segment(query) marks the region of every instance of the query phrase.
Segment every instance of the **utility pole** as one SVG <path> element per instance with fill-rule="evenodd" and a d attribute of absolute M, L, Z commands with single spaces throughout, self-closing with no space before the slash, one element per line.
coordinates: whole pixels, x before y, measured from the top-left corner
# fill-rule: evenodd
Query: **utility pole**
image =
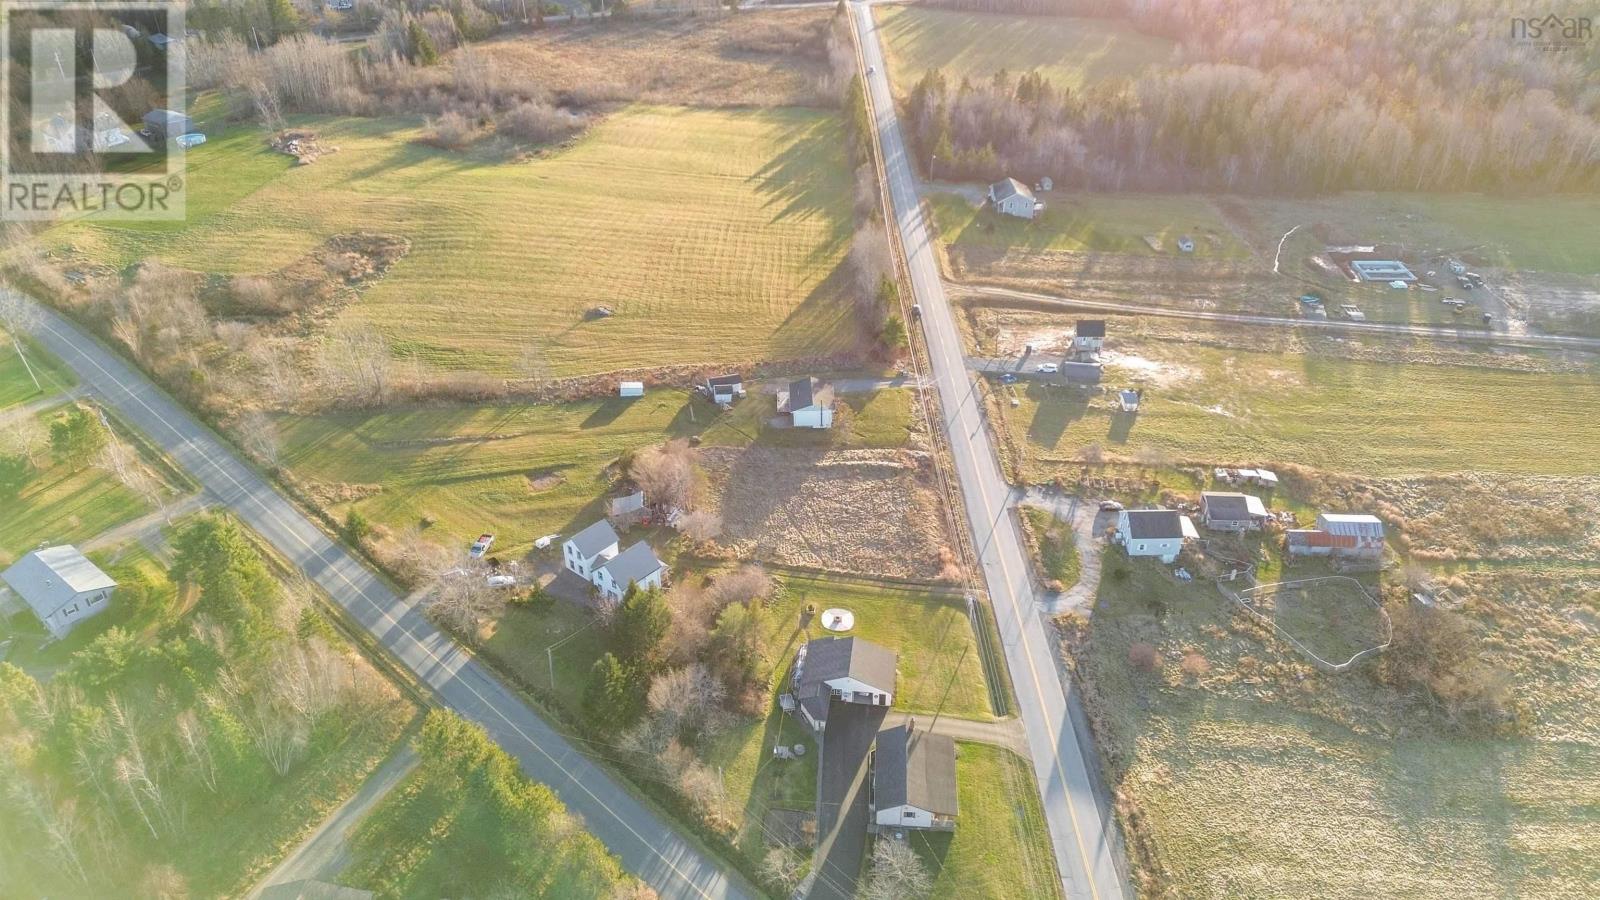
<path fill-rule="evenodd" d="M 971 647 L 970 643 L 964 647 L 961 655 L 953 669 L 933 718 L 930 722 L 927 730 L 932 733 L 941 714 L 949 693 L 960 671 L 960 666 Z"/>
<path fill-rule="evenodd" d="M 553 659 L 553 650 L 560 646 L 594 625 L 600 619 L 597 615 L 580 628 L 547 647 L 547 660 L 549 667 L 551 690 L 555 688 L 556 683 Z"/>

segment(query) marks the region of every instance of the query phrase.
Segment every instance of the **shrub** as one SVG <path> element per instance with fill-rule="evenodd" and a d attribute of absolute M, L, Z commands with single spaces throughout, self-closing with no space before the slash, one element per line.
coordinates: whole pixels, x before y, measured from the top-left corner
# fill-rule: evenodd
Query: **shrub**
<path fill-rule="evenodd" d="M 1145 642 L 1135 642 L 1129 647 L 1128 656 L 1129 662 L 1136 670 L 1147 673 L 1154 673 L 1160 666 L 1160 660 L 1158 652 L 1154 646 Z"/>
<path fill-rule="evenodd" d="M 586 123 L 583 117 L 564 110 L 533 102 L 523 102 L 498 116 L 495 127 L 497 133 L 519 141 L 535 143 L 551 143 L 563 140 L 582 130 Z"/>
<path fill-rule="evenodd" d="M 418 140 L 425 144 L 448 150 L 460 150 L 475 140 L 478 135 L 478 128 L 474 123 L 458 112 L 447 111 L 430 121 L 427 129 Z"/>

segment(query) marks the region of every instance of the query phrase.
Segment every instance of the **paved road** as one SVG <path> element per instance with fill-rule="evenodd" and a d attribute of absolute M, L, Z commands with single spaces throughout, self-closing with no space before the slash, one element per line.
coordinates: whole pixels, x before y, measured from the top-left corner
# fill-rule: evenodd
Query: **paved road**
<path fill-rule="evenodd" d="M 415 768 L 420 759 L 408 742 L 400 751 L 392 756 L 371 774 L 356 793 L 337 808 L 286 858 L 245 895 L 245 900 L 256 900 L 267 887 L 307 880 L 331 882 L 349 865 L 348 839 L 355 826 Z"/>
<path fill-rule="evenodd" d="M 875 69 L 866 79 L 896 221 L 909 266 L 914 298 L 923 308 L 922 322 L 957 475 L 971 523 L 975 547 L 994 610 L 1050 832 L 1057 867 L 1069 897 L 1109 900 L 1127 895 L 1120 867 L 1122 851 L 1110 810 L 1098 800 L 1082 741 L 1082 712 L 1076 714 L 1055 662 L 1055 648 L 1042 620 L 1018 528 L 1007 508 L 1010 490 L 1001 473 L 973 381 L 967 372 L 958 329 L 934 259 L 933 233 L 920 212 L 912 169 L 894 110 L 881 47 L 868 6 L 858 2 L 851 8 L 866 63 Z"/>
<path fill-rule="evenodd" d="M 580 752 L 482 664 L 329 537 L 208 430 L 117 355 L 53 311 L 36 304 L 41 319 L 34 336 L 129 423 L 140 429 L 211 494 L 320 586 L 445 705 L 481 726 L 520 763 L 527 775 L 549 786 L 626 867 L 665 898 L 725 898 L 755 896 L 757 892 L 711 857 L 705 855 Z"/>
<path fill-rule="evenodd" d="M 1096 501 L 1084 500 L 1046 488 L 1034 486 L 1020 493 L 1018 503 L 1049 510 L 1059 521 L 1070 524 L 1080 564 L 1079 578 L 1074 584 L 1043 602 L 1047 612 L 1053 615 L 1073 610 L 1086 615 L 1090 613 L 1099 583 L 1102 564 L 1101 553 L 1103 546 L 1099 535 L 1111 521 L 1114 514 L 1100 512 Z"/>
<path fill-rule="evenodd" d="M 1525 334 L 1469 328 L 1453 328 L 1393 323 L 1359 322 L 1340 319 L 1317 319 L 1242 313 L 1232 313 L 1125 303 L 1079 300 L 1060 296 L 985 285 L 965 285 L 954 288 L 966 296 L 1004 298 L 1071 309 L 1196 320 L 1242 325 L 1303 328 L 1355 334 L 1369 334 L 1457 341 L 1495 346 L 1566 350 L 1600 351 L 1600 339 L 1574 336 Z"/>

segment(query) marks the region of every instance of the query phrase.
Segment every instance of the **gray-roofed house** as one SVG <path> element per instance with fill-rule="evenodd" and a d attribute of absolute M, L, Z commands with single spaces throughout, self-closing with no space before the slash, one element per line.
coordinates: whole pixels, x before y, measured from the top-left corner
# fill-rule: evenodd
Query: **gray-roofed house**
<path fill-rule="evenodd" d="M 1166 509 L 1148 509 L 1144 510 L 1123 510 L 1118 513 L 1117 542 L 1121 543 L 1130 557 L 1157 557 L 1164 563 L 1173 563 L 1183 548 L 1184 532 L 1181 517 L 1177 511 Z"/>
<path fill-rule="evenodd" d="M 834 396 L 832 386 L 821 383 L 814 376 L 793 380 L 785 391 L 780 391 L 778 398 L 778 412 L 790 414 L 794 428 L 828 429 L 833 426 L 834 415 L 833 406 Z"/>
<path fill-rule="evenodd" d="M 736 373 L 731 373 L 725 375 L 707 378 L 706 383 L 706 389 L 713 402 L 724 407 L 730 406 L 738 399 L 745 395 L 745 389 L 742 380 L 742 376 Z"/>
<path fill-rule="evenodd" d="M 872 775 L 872 823 L 879 829 L 901 829 L 954 830 L 958 807 L 955 742 L 948 736 L 915 730 L 913 722 L 879 731 L 873 756 Z"/>
<path fill-rule="evenodd" d="M 592 524 L 563 543 L 563 564 L 570 571 L 587 581 L 592 581 L 594 573 L 599 564 L 611 559 L 618 554 L 618 535 L 609 521 L 602 519 Z"/>
<path fill-rule="evenodd" d="M 1102 349 L 1106 333 L 1106 324 L 1104 320 L 1077 320 L 1072 344 L 1073 352 L 1081 354 L 1093 354 Z"/>
<path fill-rule="evenodd" d="M 117 582 L 90 561 L 72 545 L 59 545 L 28 553 L 2 573 L 0 577 L 28 606 L 55 639 L 63 638 L 79 623 L 106 610 Z"/>
<path fill-rule="evenodd" d="M 1211 530 L 1240 532 L 1260 529 L 1268 517 L 1268 512 L 1260 499 L 1254 496 L 1236 492 L 1203 492 L 1201 496 L 1201 517 L 1206 527 Z"/>
<path fill-rule="evenodd" d="M 1008 177 L 992 184 L 988 187 L 987 200 L 998 213 L 1031 220 L 1045 207 L 1027 186 L 1017 179 Z"/>
<path fill-rule="evenodd" d="M 856 637 L 843 638 L 825 637 L 807 642 L 796 655 L 792 671 L 792 697 L 804 721 L 819 734 L 825 729 L 829 706 L 834 701 L 879 706 L 891 706 L 896 682 L 897 654 L 892 650 Z"/>
<path fill-rule="evenodd" d="M 661 587 L 667 570 L 666 566 L 655 554 L 652 547 L 646 541 L 639 541 L 595 568 L 591 581 L 603 596 L 615 602 L 622 600 L 630 586 L 636 585 L 642 590 Z"/>

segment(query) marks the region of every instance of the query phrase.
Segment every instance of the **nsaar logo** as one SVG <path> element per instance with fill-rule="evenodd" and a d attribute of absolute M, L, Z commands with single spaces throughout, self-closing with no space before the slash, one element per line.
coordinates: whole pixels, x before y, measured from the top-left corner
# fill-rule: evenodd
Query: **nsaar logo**
<path fill-rule="evenodd" d="M 1513 18 L 1511 22 L 1511 37 L 1515 42 L 1543 50 L 1559 51 L 1577 48 L 1592 38 L 1593 32 L 1592 20 L 1588 17 L 1570 16 L 1560 16 L 1553 13 L 1541 17 Z"/>
<path fill-rule="evenodd" d="M 69 0 L 6 0 L 0 14 L 0 75 L 4 96 L 0 104 L 0 220 L 49 220 L 86 215 L 119 220 L 172 220 L 184 217 L 184 150 L 203 140 L 184 113 L 183 40 L 185 34 L 182 3 Z"/>

